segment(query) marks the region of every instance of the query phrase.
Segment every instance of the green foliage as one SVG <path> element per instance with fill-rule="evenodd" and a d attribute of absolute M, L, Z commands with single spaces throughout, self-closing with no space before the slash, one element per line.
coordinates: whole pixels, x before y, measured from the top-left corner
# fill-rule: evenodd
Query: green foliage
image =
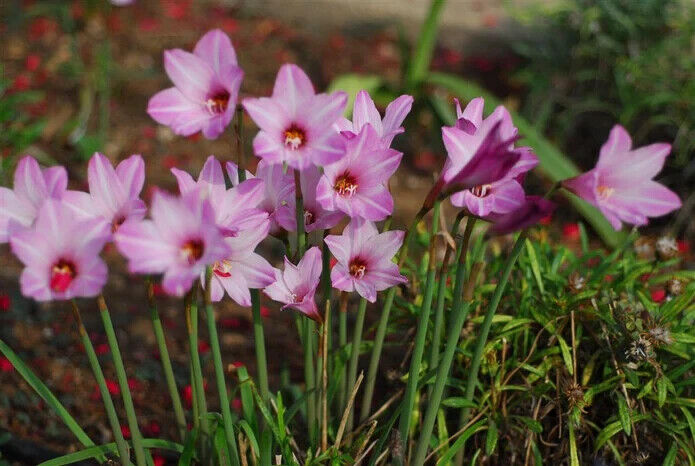
<path fill-rule="evenodd" d="M 692 41 L 695 31 L 695 8 L 692 3 L 678 0 L 564 0 L 552 8 L 540 3 L 536 9 L 519 11 L 517 16 L 533 33 L 526 39 L 511 44 L 526 60 L 526 64 L 516 76 L 528 89 L 521 112 L 542 132 L 554 135 L 563 147 L 598 146 L 614 122 L 624 124 L 639 145 L 659 139 L 674 142 L 674 156 L 668 161 L 677 170 L 691 163 L 695 149 L 695 111 L 691 103 L 695 100 L 695 88 L 692 77 L 695 73 L 695 45 Z M 571 150 L 573 156 L 581 157 L 581 150 Z"/>

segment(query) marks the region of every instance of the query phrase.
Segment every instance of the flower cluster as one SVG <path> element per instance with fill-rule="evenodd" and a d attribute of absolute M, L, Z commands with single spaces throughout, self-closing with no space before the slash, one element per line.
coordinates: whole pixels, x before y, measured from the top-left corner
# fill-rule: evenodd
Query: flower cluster
<path fill-rule="evenodd" d="M 393 260 L 404 240 L 404 231 L 379 231 L 374 223 L 393 214 L 394 200 L 389 189 L 389 180 L 399 167 L 403 154 L 391 146 L 413 104 L 413 97 L 404 94 L 389 104 L 383 118 L 367 91 L 357 93 L 351 121 L 342 116 L 348 99 L 346 93 L 317 93 L 308 76 L 295 64 L 281 66 L 270 97 L 245 98 L 240 104 L 260 129 L 253 141 L 254 154 L 261 159 L 254 175 L 228 162 L 225 169 L 213 155 L 208 158 L 196 180 L 183 170 L 171 169 L 180 189 L 178 197 L 158 190 L 154 195 L 149 211 L 140 196 L 146 178 L 143 157 L 134 154 L 114 167 L 106 156 L 96 153 L 88 164 L 89 192 L 67 190 L 67 175 L 64 167 L 41 168 L 31 156 L 20 160 L 15 174 L 14 189 L 0 188 L 0 242 L 10 242 L 13 251 L 26 267 L 21 279 L 23 294 L 42 300 L 97 295 L 106 280 L 106 267 L 98 255 L 109 240 L 127 259 L 131 273 L 163 274 L 162 288 L 171 295 L 183 296 L 198 279 L 216 302 L 227 294 L 242 307 L 251 305 L 250 289 L 263 289 L 269 297 L 320 321 L 314 298 L 322 268 L 320 248 L 312 247 L 295 264 L 286 257 L 283 271 L 278 270 L 254 250 L 269 235 L 287 239 L 285 232 L 328 230 L 348 221 L 341 235 L 327 235 L 323 240 L 337 262 L 330 273 L 332 287 L 375 301 L 377 292 L 407 281 Z M 476 98 L 463 109 L 456 100 L 457 120 L 454 126 L 441 128 L 447 159 L 428 201 L 449 197 L 453 205 L 492 223 L 491 234 L 505 234 L 529 227 L 550 214 L 556 206 L 547 199 L 526 194 L 523 187 L 524 176 L 539 163 L 531 148 L 515 146 L 520 136 L 508 111 L 502 105 L 483 119 L 484 99 Z M 222 135 L 234 116 L 243 75 L 229 37 L 218 29 L 204 34 L 191 53 L 177 49 L 164 53 L 164 67 L 174 86 L 151 97 L 147 111 L 158 122 L 185 136 L 200 132 L 211 140 Z M 676 195 L 651 179 L 659 172 L 671 147 L 663 143 L 632 150 L 630 136 L 617 125 L 601 150 L 597 166 L 589 172 L 565 182 L 564 186 L 598 207 L 617 230 L 623 221 L 643 226 L 651 216 L 663 215 L 681 206 Z M 206 268 L 212 269 L 210 283 L 206 282 Z M 296 213 L 299 198 L 305 211 Z"/>

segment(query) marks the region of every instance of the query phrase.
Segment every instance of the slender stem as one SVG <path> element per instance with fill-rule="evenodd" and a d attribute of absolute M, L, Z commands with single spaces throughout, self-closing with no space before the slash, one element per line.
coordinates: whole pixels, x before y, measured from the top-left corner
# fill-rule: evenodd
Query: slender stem
<path fill-rule="evenodd" d="M 219 339 L 216 327 L 215 317 L 210 295 L 211 285 L 212 271 L 211 267 L 206 267 L 206 284 L 204 297 L 209 337 L 215 371 L 216 380 L 220 401 L 220 408 L 221 408 L 228 451 L 233 465 L 240 465 L 239 458 L 234 432 L 234 428 L 230 408 L 230 404 L 225 379 L 225 374 L 222 361 Z"/>
<path fill-rule="evenodd" d="M 330 333 L 331 324 L 330 299 L 325 302 L 325 312 L 324 321 L 322 327 L 321 352 L 322 355 L 321 374 L 322 387 L 321 392 L 322 397 L 321 406 L 321 416 L 322 420 L 321 425 L 321 447 L 322 451 L 326 451 L 328 447 L 327 433 L 328 431 L 328 411 L 327 407 L 328 401 L 327 399 L 328 395 L 328 340 Z"/>
<path fill-rule="evenodd" d="M 192 369 L 191 378 L 191 382 L 198 409 L 198 424 L 204 437 L 209 437 L 209 427 L 207 417 L 207 407 L 204 390 L 204 384 L 198 348 L 198 316 L 197 293 L 197 285 L 194 286 L 185 298 L 185 309 L 187 328 L 189 343 L 189 351 Z"/>
<path fill-rule="evenodd" d="M 295 210 L 297 234 L 297 260 L 301 259 L 305 251 L 306 245 L 304 208 L 301 187 L 300 171 L 296 170 L 294 171 L 295 189 Z"/>
<path fill-rule="evenodd" d="M 150 315 L 158 348 L 164 374 L 174 410 L 175 417 L 181 440 L 185 439 L 186 433 L 186 422 L 183 408 L 179 393 L 177 388 L 172 366 L 164 334 L 163 328 L 157 308 L 152 284 L 148 279 L 147 286 L 148 299 L 150 310 Z"/>
<path fill-rule="evenodd" d="M 424 462 L 429 442 L 440 405 L 445 386 L 449 373 L 462 328 L 470 307 L 470 303 L 464 300 L 462 294 L 465 272 L 465 263 L 466 251 L 463 247 L 467 243 L 473 228 L 474 223 L 473 219 L 469 218 L 462 241 L 462 251 L 457 264 L 452 307 L 452 319 L 449 324 L 449 332 L 447 336 L 445 349 L 437 369 L 437 374 L 435 378 L 435 383 L 423 423 L 422 429 L 417 443 L 414 460 L 411 464 L 421 466 Z M 474 283 L 475 278 L 473 272 L 469 278 L 469 287 Z"/>
<path fill-rule="evenodd" d="M 367 419 L 371 406 L 379 363 L 384 341 L 388 326 L 388 320 L 398 287 L 392 287 L 387 291 L 374 339 L 361 407 L 360 416 L 361 421 Z M 407 256 L 410 241 L 417 226 L 429 209 L 423 208 L 417 213 L 410 226 L 406 232 L 403 244 L 399 253 L 399 268 L 403 265 Z"/>
<path fill-rule="evenodd" d="M 352 340 L 350 361 L 349 366 L 347 384 L 348 390 L 352 390 L 355 384 L 357 373 L 360 348 L 363 329 L 366 312 L 367 302 L 366 298 L 361 298 L 359 306 Z M 347 430 L 349 433 L 352 429 L 354 421 L 354 409 L 351 407 L 347 423 Z"/>
<path fill-rule="evenodd" d="M 239 183 L 244 182 L 246 177 L 245 166 L 245 157 L 243 135 L 243 107 L 239 104 L 236 109 L 235 134 L 235 138 L 237 157 L 237 166 Z"/>
<path fill-rule="evenodd" d="M 436 262 L 435 251 L 436 237 L 439 221 L 440 203 L 438 200 L 434 206 L 430 242 L 428 267 L 425 290 L 420 313 L 418 318 L 414 349 L 411 358 L 411 362 L 406 389 L 400 415 L 399 428 L 402 445 L 407 445 L 410 423 L 416 395 L 422 359 L 424 352 L 428 326 L 430 317 L 436 271 Z"/>
<path fill-rule="evenodd" d="M 492 321 L 498 306 L 512 270 L 521 252 L 526 237 L 526 233 L 524 230 L 517 239 L 512 251 L 507 259 L 501 276 L 495 290 L 479 332 L 470 367 L 466 386 L 465 399 L 472 402 L 474 393 L 478 380 L 478 373 L 482 359 L 482 355 L 492 323 Z M 468 410 L 464 409 L 466 416 L 467 417 Z"/>
<path fill-rule="evenodd" d="M 83 324 L 77 303 L 73 300 L 72 305 L 73 314 L 78 328 L 78 334 L 86 353 L 100 392 L 117 447 L 120 459 L 122 464 L 128 466 L 131 464 L 130 459 L 129 448 L 123 436 L 118 418 L 112 398 L 107 388 L 104 376 L 95 351 Z"/>
<path fill-rule="evenodd" d="M 261 299 L 259 290 L 253 289 L 251 291 L 254 334 L 255 349 L 257 361 L 257 369 L 260 391 L 262 398 L 267 401 L 269 397 L 268 375 L 264 332 L 261 314 Z"/>
<path fill-rule="evenodd" d="M 347 309 L 348 297 L 347 293 L 343 292 L 340 297 L 339 320 L 339 331 L 338 329 L 339 347 L 341 352 L 345 351 L 347 343 Z M 338 409 L 343 410 L 347 395 L 347 360 L 340 374 L 340 387 L 338 401 Z"/>
<path fill-rule="evenodd" d="M 440 269 L 438 286 L 437 291 L 437 298 L 435 306 L 435 316 L 431 349 L 429 365 L 429 369 L 432 370 L 438 366 L 440 352 L 442 332 L 444 325 L 444 310 L 446 294 L 445 292 L 447 284 L 449 263 L 452 249 L 448 246 Z M 451 236 L 455 238 L 458 233 L 460 223 L 464 216 L 458 214 L 451 229 Z M 456 256 L 457 260 L 460 254 L 460 245 L 459 244 Z M 431 395 L 432 385 L 430 385 L 428 391 L 428 397 Z"/>
<path fill-rule="evenodd" d="M 315 391 L 316 387 L 313 354 L 313 349 L 314 337 L 313 339 L 314 328 L 313 321 L 307 318 L 303 318 L 303 323 L 305 339 L 304 344 L 304 366 L 305 386 L 307 395 L 306 400 L 307 421 L 310 441 L 313 446 L 316 442 L 316 419 L 316 400 Z"/>
<path fill-rule="evenodd" d="M 142 466 L 146 465 L 146 457 L 144 448 L 142 444 L 142 435 L 139 428 L 131 394 L 121 354 L 108 308 L 103 295 L 99 295 L 97 301 L 109 345 L 111 352 L 117 379 L 120 389 L 126 413 L 127 421 L 131 432 L 131 436 L 137 465 Z"/>

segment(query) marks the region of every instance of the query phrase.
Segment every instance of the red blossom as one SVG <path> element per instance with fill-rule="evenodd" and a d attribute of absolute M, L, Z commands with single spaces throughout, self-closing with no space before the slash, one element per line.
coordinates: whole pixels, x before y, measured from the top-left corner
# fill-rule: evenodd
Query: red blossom
<path fill-rule="evenodd" d="M 11 362 L 7 358 L 3 357 L 0 356 L 0 372 L 8 373 L 13 371 L 14 368 Z"/>
<path fill-rule="evenodd" d="M 578 223 L 569 223 L 564 225 L 562 230 L 563 232 L 563 237 L 568 240 L 573 241 L 577 241 L 580 237 L 580 231 Z"/>
<path fill-rule="evenodd" d="M 141 381 L 135 378 L 129 378 L 127 381 L 129 389 L 134 392 L 137 392 L 142 390 L 143 389 L 143 385 Z"/>
<path fill-rule="evenodd" d="M 163 457 L 159 455 L 153 455 L 153 462 L 154 466 L 165 466 L 166 462 L 166 459 Z"/>
<path fill-rule="evenodd" d="M 182 390 L 182 395 L 184 399 L 186 406 L 190 408 L 192 406 L 193 398 L 192 386 L 190 384 L 185 386 Z"/>
<path fill-rule="evenodd" d="M 24 74 L 19 74 L 14 80 L 11 87 L 13 91 L 17 91 L 18 92 L 28 90 L 31 84 L 30 78 Z"/>
<path fill-rule="evenodd" d="M 131 433 L 130 428 L 126 425 L 122 425 L 121 428 L 121 432 L 124 438 L 126 439 L 130 439 L 131 435 Z"/>
<path fill-rule="evenodd" d="M 241 398 L 234 398 L 231 403 L 232 408 L 236 411 L 241 411 L 242 407 L 242 403 L 240 399 Z"/>
<path fill-rule="evenodd" d="M 265 306 L 261 306 L 260 311 L 261 317 L 265 318 L 270 316 L 271 314 L 271 312 L 269 308 Z"/>
<path fill-rule="evenodd" d="M 210 347 L 209 343 L 205 340 L 200 340 L 198 343 L 198 349 L 199 353 L 204 354 L 208 353 L 210 351 Z"/>
<path fill-rule="evenodd" d="M 657 303 L 661 303 L 665 299 L 666 295 L 666 293 L 664 289 L 658 289 L 651 292 L 651 300 Z"/>
<path fill-rule="evenodd" d="M 11 299 L 9 295 L 4 293 L 0 293 L 0 312 L 6 312 L 10 310 L 11 304 Z"/>
<path fill-rule="evenodd" d="M 30 54 L 26 57 L 25 64 L 25 69 L 30 72 L 32 72 L 36 71 L 39 67 L 41 63 L 41 59 L 39 55 L 34 54 Z"/>
<path fill-rule="evenodd" d="M 120 389 L 118 383 L 115 381 L 111 379 L 106 379 L 105 383 L 108 391 L 111 395 L 117 395 L 120 393 Z"/>
<path fill-rule="evenodd" d="M 95 351 L 97 355 L 104 355 L 109 353 L 110 352 L 110 348 L 108 344 L 106 343 L 100 343 L 95 346 Z"/>
<path fill-rule="evenodd" d="M 228 317 L 229 318 L 224 318 L 220 320 L 220 324 L 222 328 L 227 329 L 238 329 L 242 327 L 242 323 L 240 319 L 236 318 Z"/>
<path fill-rule="evenodd" d="M 686 240 L 682 239 L 684 240 L 679 240 L 677 241 L 678 249 L 680 253 L 686 253 L 690 251 L 690 243 Z"/>
<path fill-rule="evenodd" d="M 153 437 L 157 437 L 161 432 L 161 427 L 156 420 L 151 420 L 145 427 L 143 430 L 149 436 Z"/>

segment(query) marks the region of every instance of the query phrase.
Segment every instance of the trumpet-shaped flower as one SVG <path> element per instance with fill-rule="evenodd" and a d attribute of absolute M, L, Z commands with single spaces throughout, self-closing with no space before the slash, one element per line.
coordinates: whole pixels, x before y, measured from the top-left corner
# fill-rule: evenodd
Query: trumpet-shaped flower
<path fill-rule="evenodd" d="M 321 251 L 316 247 L 311 247 L 304 255 L 296 266 L 285 257 L 284 262 L 284 271 L 275 268 L 275 282 L 264 289 L 264 293 L 274 300 L 284 304 L 281 309 L 293 308 L 318 322 L 321 318 L 314 299 L 316 289 L 319 285 L 322 268 Z"/>
<path fill-rule="evenodd" d="M 404 238 L 404 232 L 395 230 L 379 233 L 374 224 L 361 218 L 353 218 L 345 228 L 342 235 L 332 235 L 326 236 L 325 241 L 332 253 L 338 261 L 331 271 L 332 287 L 344 291 L 355 291 L 370 302 L 375 302 L 377 292 L 398 284 L 407 282 L 407 278 L 400 274 L 398 265 L 391 261 L 401 246 Z"/>
<path fill-rule="evenodd" d="M 601 148 L 598 162 L 592 170 L 564 182 L 564 186 L 598 208 L 609 221 L 615 230 L 619 230 L 624 222 L 636 225 L 647 225 L 649 217 L 658 217 L 677 209 L 682 205 L 679 197 L 673 192 L 653 179 L 661 170 L 671 148 L 670 144 L 657 143 L 634 149 L 628 132 L 621 125 L 615 125 L 611 131 L 608 139 Z"/>
<path fill-rule="evenodd" d="M 215 213 L 209 200 L 203 199 L 197 191 L 191 191 L 179 198 L 157 190 L 154 195 L 151 211 L 151 220 L 124 223 L 114 235 L 115 243 L 119 250 L 129 261 L 129 270 L 133 273 L 164 273 L 162 285 L 165 291 L 172 295 L 181 296 L 189 290 L 194 280 L 204 273 L 205 267 L 225 258 L 229 255 L 230 249 L 225 242 L 223 234 L 217 226 L 215 220 Z"/>
<path fill-rule="evenodd" d="M 219 29 L 208 31 L 198 42 L 192 53 L 177 49 L 164 51 L 164 66 L 167 74 L 175 86 L 159 92 L 149 100 L 147 112 L 156 122 L 170 127 L 176 134 L 188 136 L 200 131 L 209 139 L 216 139 L 230 123 L 234 115 L 239 90 L 244 73 L 238 66 L 235 51 L 228 36 Z"/>
<path fill-rule="evenodd" d="M 144 161 L 140 155 L 134 155 L 120 162 L 115 169 L 107 157 L 96 152 L 90 160 L 88 167 L 88 175 L 89 193 L 78 191 L 68 191 L 63 195 L 64 202 L 85 217 L 94 217 L 102 219 L 108 223 L 113 233 L 127 220 L 141 220 L 146 215 L 146 205 L 139 197 L 144 184 L 145 176 Z"/>
<path fill-rule="evenodd" d="M 257 166 L 255 178 L 263 181 L 264 190 L 262 198 L 257 208 L 267 213 L 270 223 L 269 234 L 276 235 L 280 232 L 281 226 L 278 220 L 283 218 L 282 223 L 287 224 L 293 216 L 295 189 L 294 181 L 292 173 L 289 169 L 285 172 L 282 165 L 276 164 L 271 164 L 261 159 Z M 235 163 L 227 162 L 226 168 L 229 176 L 233 184 L 238 181 L 238 169 Z M 250 179 L 254 176 L 247 172 L 247 179 Z"/>
<path fill-rule="evenodd" d="M 272 164 L 286 163 L 292 168 L 303 170 L 313 164 L 321 166 L 333 163 L 344 155 L 343 138 L 333 129 L 333 125 L 341 115 L 347 101 L 347 96 L 343 91 L 330 94 L 316 94 L 309 78 L 297 65 L 287 64 L 280 67 L 271 98 L 247 98 L 241 103 L 260 129 L 253 142 L 254 151 L 257 156 Z"/>
<path fill-rule="evenodd" d="M 474 215 L 484 217 L 492 213 L 501 214 L 508 213 L 522 206 L 525 201 L 525 193 L 521 183 L 524 175 L 538 164 L 538 158 L 529 151 L 523 151 L 520 158 L 503 179 L 495 182 L 479 186 L 453 194 L 449 199 L 454 206 L 465 208 Z"/>
<path fill-rule="evenodd" d="M 49 198 L 60 199 L 66 190 L 67 184 L 67 173 L 64 167 L 58 166 L 42 169 L 34 158 L 30 156 L 26 156 L 19 161 L 14 176 L 13 190 L 0 186 L 0 243 L 7 243 L 13 230 L 31 226 L 34 222 L 41 206 Z"/>
<path fill-rule="evenodd" d="M 334 127 L 344 135 L 349 138 L 357 136 L 366 124 L 370 124 L 377 133 L 386 147 L 390 146 L 395 136 L 405 131 L 401 125 L 411 110 L 414 98 L 409 95 L 402 95 L 395 99 L 387 106 L 383 121 L 372 99 L 366 90 L 361 90 L 356 96 L 353 108 L 353 122 L 343 117 L 342 117 L 335 123 Z"/>
<path fill-rule="evenodd" d="M 304 228 L 306 232 L 329 229 L 337 225 L 344 216 L 343 212 L 325 210 L 317 200 L 317 187 L 322 177 L 322 175 L 318 168 L 313 166 L 308 168 L 300 173 L 300 181 L 304 212 Z M 287 231 L 296 231 L 296 201 L 294 197 L 291 197 L 286 204 L 278 212 L 277 218 L 280 225 Z"/>
<path fill-rule="evenodd" d="M 341 211 L 353 218 L 358 217 L 373 221 L 382 220 L 392 213 L 394 204 L 393 199 L 386 185 L 388 181 L 400 164 L 402 153 L 384 146 L 375 130 L 368 124 L 363 127 L 359 135 L 346 141 L 346 154 L 343 159 L 324 168 L 324 175 L 318 183 L 316 195 L 319 204 L 325 209 L 331 211 Z"/>
<path fill-rule="evenodd" d="M 211 299 L 216 302 L 223 298 L 225 291 L 241 306 L 251 306 L 250 288 L 264 288 L 275 280 L 274 269 L 267 261 L 254 251 L 257 246 L 268 234 L 270 223 L 267 213 L 257 207 L 264 197 L 264 181 L 257 178 L 247 179 L 227 191 L 221 164 L 211 155 L 204 165 L 196 183 L 188 173 L 175 169 L 171 169 L 178 181 L 181 193 L 196 193 L 203 198 L 209 199 L 214 213 L 215 222 L 224 239 L 229 253 L 212 264 Z M 201 276 L 201 282 L 205 285 L 204 272 Z"/>
<path fill-rule="evenodd" d="M 98 255 L 110 236 L 110 229 L 106 223 L 98 219 L 88 219 L 81 217 L 72 209 L 57 199 L 47 199 L 40 208 L 34 226 L 14 233 L 10 239 L 12 251 L 25 266 L 20 279 L 22 294 L 40 301 L 65 300 L 77 297 L 92 297 L 99 294 L 107 279 L 107 266 Z"/>
<path fill-rule="evenodd" d="M 524 229 L 535 224 L 543 218 L 552 214 L 556 207 L 554 203 L 540 196 L 527 196 L 520 207 L 506 214 L 491 214 L 486 219 L 494 222 L 493 226 L 490 228 L 489 233 L 495 235 L 503 235 Z"/>

